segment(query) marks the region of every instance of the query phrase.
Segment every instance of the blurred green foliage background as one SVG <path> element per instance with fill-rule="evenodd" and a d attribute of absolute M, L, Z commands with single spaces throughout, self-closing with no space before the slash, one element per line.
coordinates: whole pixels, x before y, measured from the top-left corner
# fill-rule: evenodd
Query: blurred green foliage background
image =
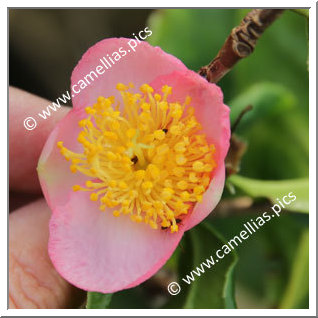
<path fill-rule="evenodd" d="M 308 69 L 308 19 L 287 9 L 282 16 L 268 29 L 260 39 L 253 54 L 240 62 L 218 84 L 223 90 L 225 103 L 230 106 L 232 123 L 243 109 L 250 104 L 254 107 L 242 120 L 235 133 L 249 146 L 241 162 L 240 176 L 230 177 L 221 202 L 212 214 L 199 226 L 187 233 L 173 256 L 159 273 L 146 282 L 135 288 L 117 293 L 111 296 L 90 295 L 88 308 L 131 308 L 308 308 L 309 287 L 308 214 L 309 136 Z M 212 61 L 233 27 L 237 26 L 248 10 L 244 9 L 198 9 L 120 10 L 116 9 L 86 10 L 16 10 L 10 9 L 10 84 L 49 99 L 55 99 L 68 88 L 71 71 L 84 52 L 102 38 L 119 36 L 132 37 L 132 33 L 142 29 L 147 25 L 153 32 L 149 42 L 178 57 L 191 69 L 195 71 Z M 180 279 L 212 254 L 218 247 L 241 231 L 244 223 L 270 209 L 276 198 L 291 191 L 298 195 L 299 205 L 291 211 L 284 210 L 280 217 L 270 221 L 236 250 L 175 297 L 170 296 L 166 289 L 169 282 Z"/>

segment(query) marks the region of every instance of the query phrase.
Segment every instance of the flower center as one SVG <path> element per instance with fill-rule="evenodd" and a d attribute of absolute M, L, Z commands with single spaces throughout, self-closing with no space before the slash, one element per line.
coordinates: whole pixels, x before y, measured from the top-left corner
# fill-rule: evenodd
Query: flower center
<path fill-rule="evenodd" d="M 83 153 L 75 153 L 64 147 L 61 141 L 57 143 L 63 156 L 72 162 L 69 169 L 74 173 L 79 172 L 89 177 L 84 186 L 76 185 L 72 186 L 74 191 L 89 191 L 91 201 L 99 201 L 99 209 L 103 211 L 108 207 L 112 209 L 113 216 L 129 215 L 134 222 L 145 222 L 155 229 L 159 228 L 166 229 L 170 228 L 171 232 L 177 232 L 182 220 L 192 209 L 195 202 L 201 202 L 203 194 L 206 190 L 211 180 L 211 172 L 216 166 L 213 156 L 215 149 L 214 145 L 209 145 L 206 140 L 205 135 L 199 133 L 201 127 L 194 115 L 194 108 L 189 106 L 191 98 L 187 96 L 182 104 L 178 102 L 168 102 L 167 97 L 172 93 L 172 88 L 166 85 L 162 87 L 162 94 L 154 94 L 153 88 L 145 83 L 140 88 L 141 94 L 132 93 L 133 84 L 127 86 L 120 83 L 115 86 L 122 96 L 123 104 L 123 112 L 119 111 L 119 103 L 115 103 L 114 97 L 105 98 L 100 96 L 94 105 L 86 108 L 87 118 L 79 121 L 79 125 L 82 129 L 78 136 L 78 141 L 83 147 Z"/>

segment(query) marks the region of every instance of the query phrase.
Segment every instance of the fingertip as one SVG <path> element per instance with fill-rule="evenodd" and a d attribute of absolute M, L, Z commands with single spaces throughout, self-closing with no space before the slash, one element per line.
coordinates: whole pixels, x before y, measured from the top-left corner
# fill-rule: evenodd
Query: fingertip
<path fill-rule="evenodd" d="M 9 167 L 10 189 L 17 191 L 39 193 L 41 192 L 36 170 L 37 163 L 42 149 L 47 138 L 59 120 L 65 116 L 71 108 L 62 106 L 55 111 L 51 111 L 51 116 L 44 119 L 39 116 L 51 102 L 47 100 L 34 95 L 14 87 L 9 87 Z M 29 130 L 33 123 L 32 118 L 25 122 L 25 119 L 32 117 L 37 124 L 33 130 Z"/>

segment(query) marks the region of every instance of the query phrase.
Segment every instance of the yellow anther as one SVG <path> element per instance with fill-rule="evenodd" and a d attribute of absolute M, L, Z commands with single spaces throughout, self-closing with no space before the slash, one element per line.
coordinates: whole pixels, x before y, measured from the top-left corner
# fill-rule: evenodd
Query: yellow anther
<path fill-rule="evenodd" d="M 195 173 L 194 172 L 190 172 L 189 177 L 189 181 L 195 183 L 198 181 L 198 178 L 197 178 Z"/>
<path fill-rule="evenodd" d="M 103 134 L 106 138 L 111 138 L 109 139 L 117 140 L 118 138 L 117 134 L 113 132 L 109 131 L 104 131 Z"/>
<path fill-rule="evenodd" d="M 154 97 L 156 101 L 160 101 L 161 99 L 161 95 L 159 94 L 155 94 Z"/>
<path fill-rule="evenodd" d="M 97 101 L 100 105 L 101 104 L 106 100 L 105 97 L 101 96 L 100 95 L 97 99 Z"/>
<path fill-rule="evenodd" d="M 141 108 L 143 111 L 149 111 L 150 109 L 150 104 L 148 103 L 142 103 Z"/>
<path fill-rule="evenodd" d="M 172 111 L 171 115 L 173 118 L 177 118 L 178 119 L 182 116 L 183 112 L 181 109 L 177 109 L 173 111 Z"/>
<path fill-rule="evenodd" d="M 202 172 L 204 169 L 204 164 L 200 161 L 196 161 L 192 164 L 194 165 L 192 166 L 194 171 L 198 172 Z"/>
<path fill-rule="evenodd" d="M 174 150 L 177 152 L 184 153 L 186 150 L 185 143 L 183 142 L 179 142 L 174 146 Z"/>
<path fill-rule="evenodd" d="M 157 223 L 153 222 L 155 221 L 150 220 L 149 223 L 149 224 L 153 229 L 157 229 L 158 227 Z"/>
<path fill-rule="evenodd" d="M 117 185 L 117 181 L 115 180 L 110 180 L 109 182 L 109 186 L 112 188 L 116 187 Z"/>
<path fill-rule="evenodd" d="M 123 214 L 127 215 L 128 213 L 129 215 L 130 211 L 127 207 L 123 207 L 121 211 L 123 212 Z"/>
<path fill-rule="evenodd" d="M 169 209 L 169 210 L 166 211 L 166 215 L 169 220 L 173 220 L 175 215 L 174 215 L 173 211 Z"/>
<path fill-rule="evenodd" d="M 150 203 L 151 202 L 146 201 L 142 202 L 142 209 L 146 211 L 150 209 L 151 207 L 152 209 L 152 204 Z"/>
<path fill-rule="evenodd" d="M 132 201 L 134 199 L 138 196 L 138 192 L 134 190 L 130 190 L 132 191 L 129 191 L 129 197 Z"/>
<path fill-rule="evenodd" d="M 183 155 L 177 155 L 176 158 L 176 163 L 179 165 L 184 165 L 187 161 L 186 157 Z"/>
<path fill-rule="evenodd" d="M 145 173 L 145 170 L 139 170 L 135 172 L 135 176 L 137 180 L 141 180 L 144 179 L 146 171 Z"/>
<path fill-rule="evenodd" d="M 190 141 L 188 136 L 184 136 L 183 139 L 184 144 L 187 146 L 190 144 Z"/>
<path fill-rule="evenodd" d="M 115 217 L 119 217 L 121 213 L 120 212 L 119 210 L 115 210 L 114 209 L 113 214 Z"/>
<path fill-rule="evenodd" d="M 204 167 L 204 171 L 207 172 L 211 172 L 213 169 L 213 165 L 209 164 L 205 164 Z"/>
<path fill-rule="evenodd" d="M 177 232 L 178 230 L 178 225 L 177 224 L 173 224 L 171 227 L 171 233 Z"/>
<path fill-rule="evenodd" d="M 57 145 L 59 148 L 63 148 L 63 143 L 64 142 L 60 141 L 58 143 L 57 141 Z"/>
<path fill-rule="evenodd" d="M 181 194 L 181 199 L 185 201 L 188 201 L 190 198 L 190 193 L 186 191 L 183 191 Z"/>
<path fill-rule="evenodd" d="M 161 226 L 165 228 L 170 226 L 171 223 L 165 219 L 164 219 L 162 223 L 161 222 Z"/>
<path fill-rule="evenodd" d="M 114 118 L 116 118 L 120 116 L 120 112 L 119 111 L 115 111 L 111 113 L 111 117 Z"/>
<path fill-rule="evenodd" d="M 114 130 L 118 130 L 120 128 L 120 124 L 118 120 L 113 120 L 111 124 L 111 128 Z"/>
<path fill-rule="evenodd" d="M 143 217 L 141 215 L 137 215 L 135 219 L 136 222 L 139 223 L 143 221 Z"/>
<path fill-rule="evenodd" d="M 157 154 L 159 155 L 163 155 L 167 153 L 168 151 L 169 153 L 169 146 L 167 144 L 163 144 L 158 147 L 157 148 Z"/>
<path fill-rule="evenodd" d="M 158 105 L 160 109 L 160 110 L 165 111 L 169 110 L 168 109 L 168 103 L 164 101 L 160 102 L 159 101 Z"/>
<path fill-rule="evenodd" d="M 174 194 L 174 190 L 171 188 L 164 188 L 162 192 L 162 195 L 163 199 L 167 201 L 171 199 L 172 195 Z"/>
<path fill-rule="evenodd" d="M 121 83 L 119 83 L 116 85 L 116 89 L 120 91 L 124 91 L 128 90 L 128 87 L 125 85 Z"/>
<path fill-rule="evenodd" d="M 164 182 L 164 186 L 167 188 L 172 188 L 173 187 L 172 182 L 172 180 L 170 179 L 165 179 Z"/>
<path fill-rule="evenodd" d="M 169 151 L 162 153 L 159 155 L 154 156 L 152 160 L 153 163 L 159 165 L 163 164 L 163 163 L 166 159 L 165 154 Z"/>
<path fill-rule="evenodd" d="M 87 180 L 85 184 L 86 184 L 86 187 L 93 187 L 93 182 L 91 180 Z"/>
<path fill-rule="evenodd" d="M 153 183 L 149 181 L 146 181 L 142 183 L 142 187 L 144 190 L 148 190 L 153 188 Z"/>
<path fill-rule="evenodd" d="M 123 156 L 122 158 L 122 162 L 125 163 L 131 163 L 131 158 L 127 156 Z"/>
<path fill-rule="evenodd" d="M 185 206 L 181 200 L 178 200 L 175 205 L 175 207 L 178 211 L 184 209 L 184 205 Z"/>
<path fill-rule="evenodd" d="M 126 136 L 129 138 L 133 138 L 134 137 L 136 133 L 136 129 L 132 128 L 128 129 L 126 132 Z"/>
<path fill-rule="evenodd" d="M 107 158 L 112 161 L 114 161 L 118 158 L 117 157 L 113 152 L 109 151 L 106 153 Z"/>
<path fill-rule="evenodd" d="M 117 153 L 118 152 L 120 154 L 124 153 L 126 149 L 126 148 L 122 146 L 117 146 L 119 147 L 115 147 Z"/>
<path fill-rule="evenodd" d="M 177 177 L 181 178 L 185 173 L 185 169 L 181 167 L 177 166 L 178 167 L 174 167 L 172 170 L 173 175 L 175 175 Z"/>
<path fill-rule="evenodd" d="M 106 207 L 105 205 L 100 205 L 99 208 L 101 211 L 105 211 Z"/>
<path fill-rule="evenodd" d="M 168 86 L 169 85 L 164 85 L 162 88 L 162 92 L 166 94 L 171 94 L 172 92 L 172 87 Z"/>
<path fill-rule="evenodd" d="M 73 173 L 76 173 L 77 171 L 77 167 L 75 165 L 71 165 L 70 167 L 70 171 Z"/>
<path fill-rule="evenodd" d="M 72 159 L 72 164 L 76 165 L 77 164 L 81 162 L 81 160 L 77 158 L 73 158 L 75 159 Z"/>
<path fill-rule="evenodd" d="M 184 190 L 188 188 L 188 183 L 184 180 L 182 180 L 177 183 L 177 187 L 182 190 Z"/>
<path fill-rule="evenodd" d="M 160 171 L 159 169 L 156 165 L 152 164 L 149 164 L 147 168 L 147 173 L 148 171 L 150 175 L 153 179 L 157 179 L 160 175 Z"/>
<path fill-rule="evenodd" d="M 154 133 L 154 137 L 159 140 L 163 140 L 164 139 L 166 135 L 164 131 L 162 130 L 156 130 Z"/>
<path fill-rule="evenodd" d="M 101 109 L 106 109 L 110 108 L 113 102 L 112 101 L 110 98 L 103 98 L 105 99 L 101 102 L 100 103 Z"/>
<path fill-rule="evenodd" d="M 96 110 L 90 107 L 86 107 L 85 110 L 87 114 L 96 114 Z"/>
<path fill-rule="evenodd" d="M 140 91 L 143 93 L 151 93 L 153 92 L 153 88 L 147 84 L 143 84 L 140 88 Z"/>
<path fill-rule="evenodd" d="M 98 200 L 98 196 L 97 193 L 91 193 L 90 198 L 91 201 L 97 201 Z"/>
<path fill-rule="evenodd" d="M 170 127 L 169 132 L 174 135 L 176 135 L 180 134 L 181 130 L 179 126 L 175 125 L 174 125 Z"/>
<path fill-rule="evenodd" d="M 159 201 L 155 201 L 153 204 L 154 208 L 157 210 L 161 211 L 163 208 L 163 204 Z"/>
<path fill-rule="evenodd" d="M 122 189 L 127 189 L 128 186 L 126 182 L 124 181 L 120 181 L 118 185 L 119 188 Z"/>
<path fill-rule="evenodd" d="M 74 192 L 81 190 L 81 186 L 77 185 L 74 185 L 72 188 Z"/>
<path fill-rule="evenodd" d="M 112 199 L 113 197 L 113 192 L 112 191 L 108 191 L 106 194 L 106 198 Z"/>
<path fill-rule="evenodd" d="M 205 188 L 201 185 L 199 186 L 194 187 L 193 191 L 195 195 L 203 193 L 205 190 Z"/>

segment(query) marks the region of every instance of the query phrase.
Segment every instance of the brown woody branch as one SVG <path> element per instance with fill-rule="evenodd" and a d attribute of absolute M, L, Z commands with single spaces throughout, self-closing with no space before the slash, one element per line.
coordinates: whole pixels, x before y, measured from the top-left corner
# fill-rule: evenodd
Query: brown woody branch
<path fill-rule="evenodd" d="M 217 55 L 210 63 L 210 64 L 201 68 L 198 73 L 212 83 L 216 83 L 240 60 L 250 55 L 254 49 L 258 39 L 269 26 L 281 15 L 284 10 L 282 9 L 255 9 L 250 11 L 236 28 L 234 28 Z"/>

